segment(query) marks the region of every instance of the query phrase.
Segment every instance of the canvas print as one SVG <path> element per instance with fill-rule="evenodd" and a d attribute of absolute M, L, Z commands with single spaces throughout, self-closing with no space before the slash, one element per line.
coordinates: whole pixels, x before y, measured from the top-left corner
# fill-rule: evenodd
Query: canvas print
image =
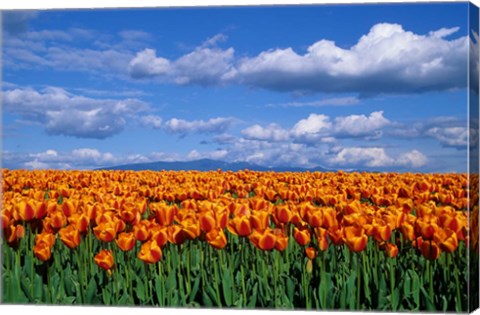
<path fill-rule="evenodd" d="M 479 308 L 478 152 L 479 8 L 468 2 L 426 3 L 333 4 L 29 10 L 2 10 L 2 111 L 1 304 L 125 306 L 163 308 L 227 308 L 279 310 L 431 312 L 467 313 Z"/>

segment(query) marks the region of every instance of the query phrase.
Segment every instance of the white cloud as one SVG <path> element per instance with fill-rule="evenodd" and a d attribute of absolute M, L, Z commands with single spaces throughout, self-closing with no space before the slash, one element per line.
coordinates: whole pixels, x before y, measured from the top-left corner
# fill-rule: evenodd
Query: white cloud
<path fill-rule="evenodd" d="M 412 150 L 412 151 L 402 154 L 399 156 L 396 162 L 399 165 L 410 166 L 416 168 L 424 166 L 427 164 L 428 160 L 426 156 L 417 150 Z"/>
<path fill-rule="evenodd" d="M 167 132 L 184 135 L 191 133 L 221 133 L 225 132 L 234 121 L 234 118 L 216 117 L 218 118 L 212 118 L 207 121 L 201 120 L 197 120 L 189 121 L 181 119 L 173 118 L 165 122 L 164 127 L 163 127 Z"/>
<path fill-rule="evenodd" d="M 136 78 L 156 76 L 164 81 L 185 84 L 213 85 L 233 83 L 279 91 L 302 92 L 351 92 L 363 95 L 372 95 L 382 93 L 404 93 L 442 90 L 466 86 L 466 64 L 468 40 L 466 36 L 450 40 L 445 38 L 458 32 L 459 28 L 444 28 L 422 35 L 407 31 L 399 24 L 381 23 L 375 25 L 350 48 L 341 48 L 333 41 L 322 39 L 312 44 L 304 54 L 299 54 L 291 47 L 266 50 L 253 57 L 235 58 L 233 48 L 222 49 L 215 46 L 219 40 L 226 40 L 221 34 L 208 40 L 191 52 L 175 60 L 168 60 L 162 57 L 158 57 L 149 49 L 139 52 L 130 64 L 130 74 Z M 357 102 L 352 97 L 338 100 L 311 102 L 305 106 L 351 105 Z M 162 64 L 168 63 L 171 67 L 157 71 L 156 61 Z M 148 53 L 149 58 L 139 58 Z"/>
<path fill-rule="evenodd" d="M 450 41 L 442 37 L 453 34 L 459 28 L 443 29 L 424 35 L 420 35 L 404 30 L 401 25 L 395 24 L 381 23 L 373 26 L 368 34 L 362 36 L 356 44 L 348 49 L 338 47 L 335 42 L 323 39 L 311 45 L 303 55 L 296 52 L 291 47 L 266 51 L 253 58 L 244 58 L 236 66 L 236 75 L 240 81 L 247 85 L 282 91 L 339 92 L 356 92 L 366 95 L 382 93 L 399 93 L 449 89 L 466 85 L 465 71 L 466 65 L 467 40 L 465 36 Z"/>
<path fill-rule="evenodd" d="M 163 121 L 161 117 L 156 115 L 148 115 L 141 117 L 141 122 L 144 126 L 151 127 L 155 129 L 160 129 L 162 126 L 162 121 Z"/>
<path fill-rule="evenodd" d="M 18 115 L 24 120 L 36 123 L 45 128 L 46 133 L 57 135 L 62 135 L 78 137 L 103 139 L 117 134 L 123 130 L 126 124 L 126 120 L 148 110 L 150 106 L 137 99 L 98 99 L 72 94 L 63 89 L 55 87 L 48 87 L 40 91 L 29 88 L 20 88 L 4 91 L 3 96 L 4 111 Z"/>
<path fill-rule="evenodd" d="M 266 127 L 263 127 L 257 124 L 240 131 L 241 133 L 250 139 L 264 140 L 283 141 L 288 141 L 290 137 L 289 136 L 289 132 L 276 124 L 271 124 Z"/>
<path fill-rule="evenodd" d="M 413 150 L 402 154 L 396 159 L 388 155 L 382 147 L 349 147 L 340 149 L 334 157 L 330 158 L 328 162 L 332 165 L 351 167 L 370 167 L 374 168 L 393 167 L 395 166 L 400 167 L 410 167 L 417 168 L 426 165 L 428 160 L 427 157 L 417 150 Z"/>
<path fill-rule="evenodd" d="M 386 126 L 390 124 L 390 121 L 383 116 L 383 111 L 379 111 L 373 112 L 368 117 L 364 115 L 352 115 L 341 117 L 337 117 L 335 120 L 335 133 L 340 135 L 359 136 L 363 136 L 372 134 L 372 132 L 379 131 Z"/>
<path fill-rule="evenodd" d="M 369 116 L 359 115 L 339 116 L 332 121 L 330 117 L 326 115 L 312 113 L 307 118 L 299 120 L 291 129 L 286 129 L 274 123 L 270 124 L 265 127 L 257 124 L 240 131 L 246 138 L 254 140 L 262 140 L 278 142 L 282 142 L 293 141 L 297 143 L 313 144 L 324 143 L 334 143 L 336 138 L 361 137 L 368 140 L 378 139 L 382 136 L 384 128 L 392 123 L 383 116 L 383 110 L 376 112 L 372 112 Z"/>
<path fill-rule="evenodd" d="M 156 57 L 156 52 L 152 49 L 146 49 L 136 54 L 138 55 L 129 62 L 128 67 L 129 74 L 134 78 L 140 78 L 149 77 L 160 76 L 168 74 L 171 70 L 171 65 L 170 61 L 164 58 Z"/>
<path fill-rule="evenodd" d="M 308 118 L 298 121 L 293 127 L 291 131 L 293 135 L 298 137 L 311 135 L 326 134 L 331 132 L 332 124 L 328 116 L 321 114 L 310 114 Z"/>
<path fill-rule="evenodd" d="M 213 85 L 220 84 L 227 73 L 231 71 L 234 52 L 233 47 L 226 50 L 209 47 L 201 46 L 174 61 L 161 57 L 157 57 L 155 50 L 148 49 L 138 52 L 136 56 L 130 62 L 128 66 L 129 74 L 134 78 L 147 78 L 156 77 L 160 80 L 166 82 L 173 82 L 180 85 L 194 84 L 203 85 Z"/>
<path fill-rule="evenodd" d="M 441 143 L 446 146 L 457 147 L 462 147 L 466 148 L 468 144 L 468 129 L 465 127 L 447 127 L 443 128 L 439 127 L 434 127 L 427 130 L 425 134 L 432 137 L 436 139 Z"/>

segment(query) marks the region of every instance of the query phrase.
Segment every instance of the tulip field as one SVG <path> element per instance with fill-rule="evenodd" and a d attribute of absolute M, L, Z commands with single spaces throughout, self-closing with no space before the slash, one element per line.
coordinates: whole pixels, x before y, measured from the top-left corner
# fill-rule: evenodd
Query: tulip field
<path fill-rule="evenodd" d="M 448 174 L 313 172 L 197 171 L 33 171 L 4 169 L 2 175 L 2 303 L 17 304 L 93 305 L 183 307 L 225 307 L 267 309 L 361 310 L 392 311 L 442 311 L 465 312 L 478 303 L 478 281 L 470 282 L 469 270 L 478 268 L 478 226 L 471 228 L 471 222 L 478 222 L 478 188 L 466 174 Z"/>

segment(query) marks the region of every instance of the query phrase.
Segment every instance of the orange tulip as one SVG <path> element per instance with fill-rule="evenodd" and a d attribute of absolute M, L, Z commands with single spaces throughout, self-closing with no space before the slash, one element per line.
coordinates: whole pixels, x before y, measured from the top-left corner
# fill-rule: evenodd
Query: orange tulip
<path fill-rule="evenodd" d="M 390 225 L 381 223 L 383 224 L 377 224 L 374 226 L 374 230 L 373 235 L 375 239 L 379 242 L 385 241 L 383 242 L 385 242 L 389 240 L 392 232 Z"/>
<path fill-rule="evenodd" d="M 45 242 L 49 247 L 53 247 L 55 242 L 56 238 L 55 234 L 46 232 L 45 231 L 41 233 L 36 235 L 35 238 L 35 243 Z"/>
<path fill-rule="evenodd" d="M 116 243 L 121 250 L 124 251 L 129 251 L 133 249 L 135 245 L 136 240 L 134 234 L 132 233 L 123 232 L 117 235 Z"/>
<path fill-rule="evenodd" d="M 113 254 L 111 250 L 101 250 L 100 252 L 95 255 L 94 260 L 97 265 L 101 268 L 105 270 L 110 274 L 114 266 L 114 261 Z"/>
<path fill-rule="evenodd" d="M 150 230 L 149 228 L 150 222 L 146 220 L 143 220 L 133 226 L 133 233 L 135 237 L 135 239 L 142 242 L 146 240 L 150 237 Z"/>
<path fill-rule="evenodd" d="M 70 216 L 77 211 L 77 204 L 69 200 L 64 200 L 62 203 L 61 208 L 62 206 L 62 210 L 66 217 L 68 217 Z"/>
<path fill-rule="evenodd" d="M 162 257 L 162 251 L 156 241 L 152 240 L 145 242 L 141 247 L 140 251 L 137 256 L 139 259 L 146 263 L 151 264 L 158 262 Z"/>
<path fill-rule="evenodd" d="M 289 223 L 293 215 L 291 210 L 290 210 L 289 206 L 285 204 L 281 204 L 281 205 L 276 206 L 276 212 L 275 212 L 277 220 L 282 223 Z"/>
<path fill-rule="evenodd" d="M 265 211 L 259 211 L 261 210 L 253 212 L 253 213 L 250 218 L 251 223 L 252 227 L 260 232 L 266 229 L 269 225 L 269 216 L 270 216 L 269 212 Z"/>
<path fill-rule="evenodd" d="M 68 218 L 69 223 L 82 233 L 86 232 L 88 229 L 90 223 L 87 215 L 83 213 L 75 213 Z"/>
<path fill-rule="evenodd" d="M 285 235 L 285 234 L 282 230 L 278 229 L 274 229 L 274 234 L 276 238 L 275 249 L 279 251 L 285 251 L 288 246 L 289 239 L 288 235 Z"/>
<path fill-rule="evenodd" d="M 309 229 L 305 226 L 303 226 L 299 228 L 295 227 L 293 233 L 295 241 L 301 246 L 305 246 L 310 243 L 311 237 Z"/>
<path fill-rule="evenodd" d="M 74 226 L 70 225 L 66 227 L 59 230 L 59 235 L 61 240 L 65 245 L 71 249 L 72 249 L 78 246 L 81 242 L 80 233 Z"/>
<path fill-rule="evenodd" d="M 265 229 L 262 234 L 259 235 L 257 246 L 259 249 L 267 251 L 271 250 L 275 247 L 276 243 L 276 238 L 274 234 L 270 229 Z"/>
<path fill-rule="evenodd" d="M 322 226 L 324 220 L 323 215 L 319 208 L 317 208 L 313 211 L 311 211 L 307 213 L 308 223 L 309 223 L 311 227 L 316 228 Z"/>
<path fill-rule="evenodd" d="M 163 248 L 168 241 L 168 228 L 166 227 L 155 226 L 152 230 L 151 237 L 152 240 L 155 240 L 160 247 Z"/>
<path fill-rule="evenodd" d="M 29 202 L 21 201 L 16 206 L 16 210 L 20 219 L 23 221 L 30 221 L 34 219 L 35 217 L 35 212 L 34 208 Z"/>
<path fill-rule="evenodd" d="M 439 229 L 437 228 L 439 228 L 437 224 L 433 222 L 427 222 L 423 220 L 419 219 L 416 223 L 416 228 L 417 234 L 421 235 L 425 240 L 433 240 L 435 232 Z"/>
<path fill-rule="evenodd" d="M 42 261 L 48 261 L 51 257 L 51 247 L 46 243 L 48 242 L 41 241 L 37 243 L 36 243 L 34 247 L 33 248 L 34 253 L 37 258 Z"/>
<path fill-rule="evenodd" d="M 50 217 L 51 221 L 50 223 L 51 227 L 58 230 L 59 229 L 65 226 L 67 222 L 67 219 L 65 215 L 61 212 L 57 211 L 58 212 L 54 212 Z"/>
<path fill-rule="evenodd" d="M 315 228 L 315 233 L 319 249 L 323 251 L 326 251 L 328 248 L 329 244 L 327 239 L 328 231 L 327 229 L 321 228 L 317 228 L 316 230 Z"/>
<path fill-rule="evenodd" d="M 213 230 L 216 226 L 216 221 L 214 217 L 210 213 L 206 213 L 200 217 L 200 227 L 203 231 L 207 233 Z"/>
<path fill-rule="evenodd" d="M 457 235 L 454 231 L 450 230 L 447 230 L 443 231 L 442 229 L 442 235 L 441 239 L 435 239 L 438 243 L 441 250 L 450 253 L 452 253 L 457 249 L 458 245 L 458 240 Z"/>
<path fill-rule="evenodd" d="M 227 242 L 227 239 L 225 234 L 223 230 L 219 229 L 214 229 L 207 233 L 206 236 L 207 242 L 213 247 L 217 249 L 222 249 L 226 246 Z"/>
<path fill-rule="evenodd" d="M 228 231 L 232 233 L 233 234 L 243 237 L 248 236 L 252 233 L 252 229 L 250 221 L 248 217 L 246 216 L 239 216 L 241 217 L 236 216 L 231 220 L 227 226 Z"/>
<path fill-rule="evenodd" d="M 18 245 L 18 241 L 22 238 L 24 237 L 25 233 L 24 227 L 21 225 L 11 225 L 6 228 L 4 232 L 6 239 L 7 243 L 12 246 L 14 246 Z"/>
<path fill-rule="evenodd" d="M 305 252 L 307 257 L 309 258 L 307 259 L 314 260 L 316 256 L 316 252 L 314 248 L 312 247 L 307 247 L 306 249 L 305 247 Z"/>
<path fill-rule="evenodd" d="M 399 249 L 398 249 L 397 245 L 389 243 L 387 243 L 386 248 L 386 252 L 389 257 L 394 258 L 398 255 L 398 253 Z"/>
<path fill-rule="evenodd" d="M 105 242 L 109 242 L 113 241 L 116 237 L 118 230 L 118 226 L 117 222 L 111 221 L 109 222 L 105 222 L 100 224 L 94 228 L 93 229 L 95 236 L 101 241 Z"/>
<path fill-rule="evenodd" d="M 343 239 L 345 243 L 349 248 L 351 250 L 355 252 L 360 252 L 365 249 L 368 239 L 367 235 L 365 235 L 363 228 L 352 226 L 348 226 L 343 228 Z"/>
<path fill-rule="evenodd" d="M 441 253 L 441 251 L 439 247 L 436 243 L 436 242 L 429 240 L 431 241 L 423 241 L 420 246 L 420 249 L 422 254 L 425 258 L 430 260 L 434 260 L 438 259 Z"/>
<path fill-rule="evenodd" d="M 130 202 L 125 204 L 124 204 L 121 210 L 120 211 L 120 217 L 123 221 L 127 223 L 134 224 L 141 220 L 141 213 L 134 203 Z"/>
<path fill-rule="evenodd" d="M 415 238 L 414 226 L 411 224 L 407 222 L 405 222 L 400 226 L 400 230 L 404 237 L 408 240 L 413 241 Z"/>
<path fill-rule="evenodd" d="M 167 231 L 168 235 L 168 241 L 173 244 L 180 245 L 184 243 L 188 238 L 188 236 L 181 226 L 179 225 L 170 225 L 172 226 L 168 226 Z"/>
<path fill-rule="evenodd" d="M 175 205 L 171 206 L 164 203 L 151 203 L 149 206 L 151 211 L 154 213 L 157 221 L 160 225 L 167 226 L 172 225 L 174 221 L 174 219 L 178 212 L 178 207 Z"/>

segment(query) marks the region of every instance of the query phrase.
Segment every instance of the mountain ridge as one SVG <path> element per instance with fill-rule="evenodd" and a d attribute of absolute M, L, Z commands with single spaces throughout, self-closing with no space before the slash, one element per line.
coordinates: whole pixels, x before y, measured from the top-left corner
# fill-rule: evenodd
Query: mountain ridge
<path fill-rule="evenodd" d="M 220 169 L 223 171 L 238 171 L 248 169 L 248 170 L 257 171 L 294 172 L 303 172 L 307 171 L 314 172 L 328 172 L 335 171 L 318 166 L 313 168 L 306 168 L 290 166 L 285 166 L 267 167 L 247 162 L 228 162 L 210 159 L 198 159 L 200 160 L 186 161 L 176 161 L 172 162 L 164 161 L 151 162 L 126 164 L 99 168 L 96 170 L 131 170 L 136 171 L 147 170 L 158 171 L 162 170 L 183 171 L 193 170 L 202 171 L 211 171 Z"/>

